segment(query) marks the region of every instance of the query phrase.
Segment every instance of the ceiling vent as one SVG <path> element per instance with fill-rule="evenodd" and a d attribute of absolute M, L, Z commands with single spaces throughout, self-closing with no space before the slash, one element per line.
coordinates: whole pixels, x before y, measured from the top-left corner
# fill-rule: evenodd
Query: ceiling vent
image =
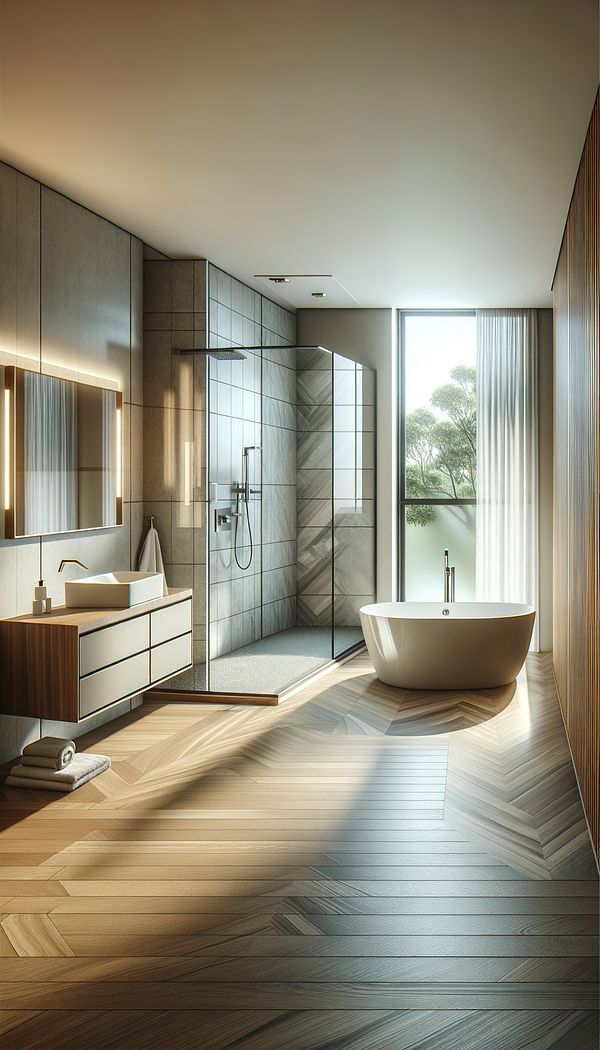
<path fill-rule="evenodd" d="M 264 294 L 294 308 L 313 308 L 320 305 L 330 308 L 351 307 L 357 305 L 357 301 L 344 285 L 332 274 L 259 273 L 254 275 L 255 282 L 259 283 Z"/>

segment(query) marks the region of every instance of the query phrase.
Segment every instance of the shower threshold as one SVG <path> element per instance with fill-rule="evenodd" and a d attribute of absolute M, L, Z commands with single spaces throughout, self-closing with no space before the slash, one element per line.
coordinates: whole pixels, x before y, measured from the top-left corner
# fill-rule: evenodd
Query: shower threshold
<path fill-rule="evenodd" d="M 320 673 L 364 645 L 362 630 L 357 627 L 334 628 L 335 657 L 332 652 L 332 628 L 322 627 L 294 627 L 248 644 L 211 661 L 210 670 L 210 693 L 207 689 L 206 663 L 199 664 L 179 674 L 152 694 L 159 693 L 167 699 L 186 698 L 218 701 L 218 696 L 234 697 L 257 703 L 275 703 L 293 688 Z"/>

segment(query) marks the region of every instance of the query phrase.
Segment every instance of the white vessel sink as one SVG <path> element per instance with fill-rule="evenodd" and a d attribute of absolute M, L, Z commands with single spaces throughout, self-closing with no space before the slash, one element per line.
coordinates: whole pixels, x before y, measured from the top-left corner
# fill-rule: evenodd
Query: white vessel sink
<path fill-rule="evenodd" d="M 72 608 L 128 608 L 147 601 L 161 597 L 163 593 L 163 574 L 131 571 L 116 571 L 65 582 L 65 606 Z"/>

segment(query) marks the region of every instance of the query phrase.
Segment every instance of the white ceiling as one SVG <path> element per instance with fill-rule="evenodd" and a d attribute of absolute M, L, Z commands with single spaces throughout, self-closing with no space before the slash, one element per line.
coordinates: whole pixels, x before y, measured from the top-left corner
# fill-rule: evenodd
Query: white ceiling
<path fill-rule="evenodd" d="M 100 212 L 171 255 L 205 256 L 251 284 L 257 273 L 333 274 L 336 279 L 323 306 L 353 305 L 346 295 L 337 303 L 337 281 L 362 306 L 438 307 L 548 304 L 555 261 L 598 79 L 598 0 L 199 0 L 2 0 L 1 139 L 2 158 Z M 291 282 L 273 293 L 297 305 L 306 294 L 306 283 Z"/>

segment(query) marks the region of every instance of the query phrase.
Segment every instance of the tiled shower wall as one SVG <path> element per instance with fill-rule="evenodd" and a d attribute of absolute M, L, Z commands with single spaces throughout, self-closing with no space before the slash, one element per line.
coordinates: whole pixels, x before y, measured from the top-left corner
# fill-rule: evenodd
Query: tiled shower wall
<path fill-rule="evenodd" d="M 202 260 L 144 260 L 144 514 L 146 528 L 152 518 L 159 534 L 168 586 L 193 588 L 194 661 L 198 663 L 205 660 L 206 530 L 205 526 L 207 510 L 205 447 L 206 408 L 205 404 L 206 360 L 202 356 L 182 354 L 178 351 L 206 346 L 206 263 Z"/>
<path fill-rule="evenodd" d="M 250 516 L 254 542 L 251 564 L 243 569 L 236 563 L 234 524 L 231 531 L 214 533 L 212 518 L 209 526 L 210 592 L 209 610 L 212 657 L 220 656 L 256 639 L 296 624 L 295 361 L 294 351 L 283 349 L 271 352 L 247 351 L 245 361 L 210 361 L 210 440 L 209 481 L 218 488 L 211 490 L 210 513 L 235 510 L 234 485 L 242 482 L 242 446 L 263 444 L 262 453 L 250 452 L 251 487 L 262 490 L 262 521 L 260 493 L 252 495 Z M 264 347 L 295 343 L 295 316 L 217 268 L 209 264 L 209 344 L 213 349 L 225 346 Z M 250 550 L 246 519 L 238 518 L 237 556 L 243 567 L 249 562 Z"/>

